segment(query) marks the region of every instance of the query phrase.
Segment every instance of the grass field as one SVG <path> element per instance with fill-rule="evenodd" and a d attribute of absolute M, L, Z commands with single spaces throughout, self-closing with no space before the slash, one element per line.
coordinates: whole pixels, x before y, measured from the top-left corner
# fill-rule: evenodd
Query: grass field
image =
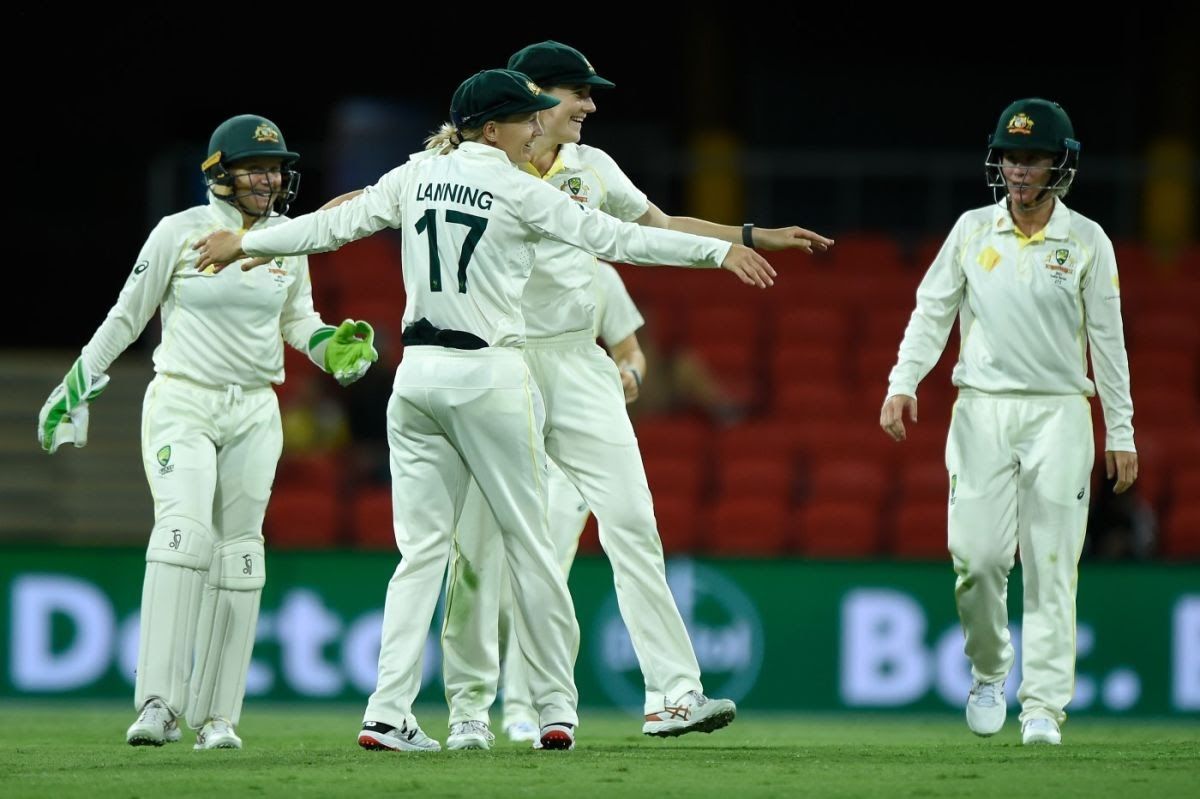
<path fill-rule="evenodd" d="M 1062 747 L 1022 747 L 1014 717 L 1000 735 L 990 739 L 974 738 L 957 717 L 827 716 L 742 714 L 733 726 L 717 733 L 662 740 L 643 737 L 636 717 L 584 712 L 575 752 L 539 752 L 503 740 L 490 752 L 444 752 L 419 755 L 362 751 L 355 743 L 361 706 L 299 707 L 249 705 L 239 731 L 247 747 L 240 751 L 192 751 L 193 735 L 185 730 L 183 742 L 160 748 L 127 746 L 122 735 L 135 714 L 127 706 L 8 703 L 0 710 L 0 797 L 335 797 L 551 797 L 558 799 L 605 797 L 932 797 L 1031 799 L 1038 797 L 1109 797 L 1161 799 L 1200 796 L 1200 724 L 1178 721 L 1078 719 L 1066 725 Z M 445 743 L 445 713 L 431 709 L 419 714 L 426 731 Z"/>

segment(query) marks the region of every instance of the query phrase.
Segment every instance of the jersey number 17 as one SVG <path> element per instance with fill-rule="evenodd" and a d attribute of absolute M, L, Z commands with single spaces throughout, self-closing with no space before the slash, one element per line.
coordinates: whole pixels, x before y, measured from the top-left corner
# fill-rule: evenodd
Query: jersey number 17
<path fill-rule="evenodd" d="M 488 222 L 487 218 L 448 209 L 445 213 L 445 223 L 467 226 L 468 231 L 458 258 L 458 292 L 466 294 L 467 290 L 467 270 L 475 249 L 486 229 Z M 441 265 L 438 250 L 436 209 L 427 209 L 415 225 L 418 235 L 427 233 L 430 268 L 430 290 L 434 292 L 442 292 Z"/>

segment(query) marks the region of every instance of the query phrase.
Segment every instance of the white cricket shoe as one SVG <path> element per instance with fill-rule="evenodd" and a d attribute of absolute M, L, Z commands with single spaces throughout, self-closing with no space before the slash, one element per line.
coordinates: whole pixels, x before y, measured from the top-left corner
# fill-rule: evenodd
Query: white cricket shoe
<path fill-rule="evenodd" d="M 196 743 L 193 748 L 197 750 L 230 749 L 242 749 L 242 740 L 236 735 L 233 724 L 222 717 L 214 717 L 205 723 L 197 733 Z"/>
<path fill-rule="evenodd" d="M 543 750 L 571 750 L 575 749 L 574 726 L 566 723 L 553 723 L 541 726 L 539 740 L 534 743 L 533 748 Z"/>
<path fill-rule="evenodd" d="M 517 742 L 533 742 L 539 739 L 539 729 L 536 723 L 529 721 L 519 721 L 508 724 L 505 729 L 506 734 L 510 741 Z"/>
<path fill-rule="evenodd" d="M 392 725 L 383 722 L 365 721 L 358 737 L 358 743 L 362 748 L 371 750 L 410 751 L 441 751 L 440 743 L 426 735 L 417 725 L 410 729 L 405 725 L 398 729 Z"/>
<path fill-rule="evenodd" d="M 645 715 L 643 730 L 644 735 L 663 737 L 672 737 L 694 732 L 710 733 L 729 725 L 736 717 L 736 707 L 733 701 L 726 699 L 711 699 L 694 690 L 686 693 L 675 702 L 664 702 L 663 710 Z"/>
<path fill-rule="evenodd" d="M 1001 730 L 1005 722 L 1007 710 L 1003 681 L 989 682 L 975 680 L 970 691 L 966 707 L 966 718 L 969 729 L 978 736 L 987 737 L 995 734 Z"/>
<path fill-rule="evenodd" d="M 450 732 L 447 742 L 447 750 L 489 750 L 495 737 L 485 722 L 474 720 L 453 723 L 450 727 Z"/>
<path fill-rule="evenodd" d="M 134 746 L 150 745 L 161 746 L 165 743 L 178 742 L 181 738 L 181 732 L 176 718 L 167 706 L 158 698 L 152 698 L 145 703 L 136 721 L 128 728 L 126 736 L 127 743 Z"/>
<path fill-rule="evenodd" d="M 1027 719 L 1022 726 L 1022 741 L 1024 745 L 1042 744 L 1061 745 L 1061 734 L 1059 726 L 1053 719 L 1039 717 Z"/>

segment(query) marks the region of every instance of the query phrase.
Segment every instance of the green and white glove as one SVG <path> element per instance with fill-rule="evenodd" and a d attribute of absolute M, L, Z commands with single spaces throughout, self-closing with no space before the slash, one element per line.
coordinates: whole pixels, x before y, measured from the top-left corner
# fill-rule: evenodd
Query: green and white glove
<path fill-rule="evenodd" d="M 310 338 L 308 347 L 310 358 L 335 378 L 340 385 L 346 386 L 361 378 L 378 358 L 378 354 L 373 346 L 374 330 L 367 322 L 347 319 L 336 328 L 326 326 L 316 331 Z"/>
<path fill-rule="evenodd" d="M 77 449 L 86 445 L 88 436 L 88 407 L 90 402 L 99 397 L 109 382 L 109 377 L 105 373 L 93 379 L 80 356 L 62 382 L 52 392 L 39 413 L 37 436 L 42 449 L 53 455 L 62 444 L 73 443 Z"/>

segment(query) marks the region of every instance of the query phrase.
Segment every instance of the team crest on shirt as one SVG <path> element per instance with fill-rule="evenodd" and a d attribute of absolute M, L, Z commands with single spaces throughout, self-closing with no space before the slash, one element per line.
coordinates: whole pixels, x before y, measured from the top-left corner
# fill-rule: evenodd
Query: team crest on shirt
<path fill-rule="evenodd" d="M 1075 266 L 1069 249 L 1061 248 L 1053 251 L 1046 259 L 1045 266 L 1056 285 L 1063 286 L 1074 274 Z"/>
<path fill-rule="evenodd" d="M 560 185 L 560 189 L 568 193 L 572 199 L 578 202 L 586 204 L 588 201 L 588 197 L 592 189 L 589 185 L 585 184 L 580 177 L 571 177 L 566 180 Z"/>
<path fill-rule="evenodd" d="M 1011 134 L 1032 135 L 1032 129 L 1034 125 L 1034 121 L 1025 113 L 1018 113 L 1009 120 L 1007 127 L 1007 132 Z"/>

